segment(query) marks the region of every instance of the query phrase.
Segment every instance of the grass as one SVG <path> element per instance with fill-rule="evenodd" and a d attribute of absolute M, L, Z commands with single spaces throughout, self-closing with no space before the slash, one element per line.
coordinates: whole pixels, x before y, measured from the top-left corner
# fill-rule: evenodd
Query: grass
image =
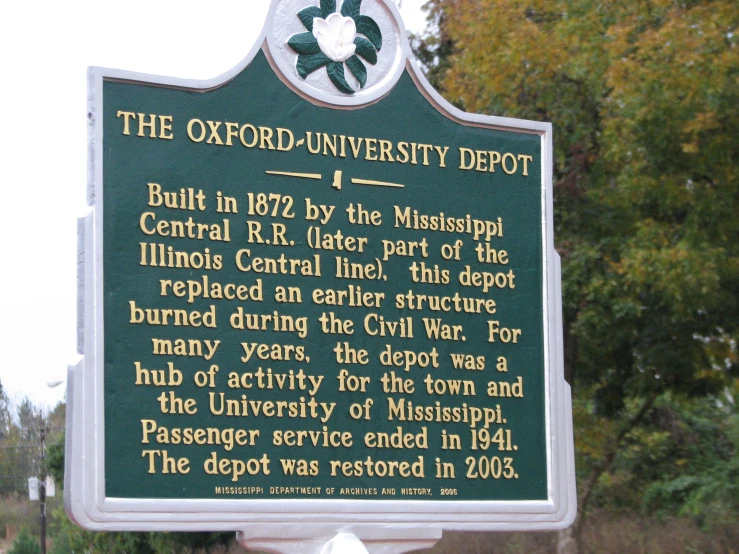
<path fill-rule="evenodd" d="M 615 515 L 611 514 L 597 514 L 586 520 L 582 538 L 582 554 L 739 554 L 739 524 L 735 522 L 707 531 L 702 530 L 691 518 L 668 518 L 663 521 L 634 514 Z M 557 535 L 551 532 L 508 533 L 462 532 L 447 531 L 440 542 L 432 549 L 423 552 L 430 554 L 555 554 Z M 0 553 L 12 544 L 4 540 L 6 531 L 18 531 L 25 525 L 38 537 L 38 503 L 18 496 L 1 498 L 0 503 Z M 52 510 L 61 504 L 61 498 L 51 498 L 47 510 L 49 536 L 53 539 L 54 522 L 50 519 Z M 242 554 L 246 552 L 234 543 L 228 554 Z"/>
<path fill-rule="evenodd" d="M 632 514 L 619 516 L 602 514 L 585 521 L 580 554 L 739 554 L 739 525 L 702 531 L 693 520 L 686 518 L 671 518 L 664 521 Z M 441 541 L 432 549 L 425 551 L 431 554 L 556 554 L 557 534 L 552 532 L 532 533 L 493 533 L 445 532 Z"/>
<path fill-rule="evenodd" d="M 32 534 L 38 536 L 39 532 L 39 511 L 40 507 L 38 501 L 31 501 L 26 497 L 18 495 L 12 495 L 0 498 L 0 539 L 7 539 L 9 533 L 13 535 L 18 532 L 24 527 L 28 527 Z M 53 526 L 53 520 L 51 514 L 53 510 L 62 504 L 62 497 L 52 497 L 47 500 L 47 529 Z"/>

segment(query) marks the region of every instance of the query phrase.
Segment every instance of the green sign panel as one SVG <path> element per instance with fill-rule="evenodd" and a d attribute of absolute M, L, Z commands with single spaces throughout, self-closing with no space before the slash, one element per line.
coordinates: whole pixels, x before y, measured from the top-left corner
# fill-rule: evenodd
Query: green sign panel
<path fill-rule="evenodd" d="M 393 6 L 383 3 L 275 1 L 263 37 L 268 42 L 229 75 L 213 83 L 193 84 L 94 70 L 94 210 L 84 238 L 85 360 L 74 376 L 72 450 L 88 473 L 68 476 L 72 505 L 78 497 L 77 520 L 90 527 L 116 513 L 119 528 L 146 528 L 156 518 L 172 529 L 188 517 L 178 512 L 229 512 L 228 521 L 248 521 L 272 502 L 311 501 L 309 513 L 417 511 L 421 505 L 438 514 L 464 501 L 476 513 L 524 513 L 480 522 L 539 519 L 535 527 L 559 526 L 572 514 L 571 443 L 567 390 L 560 374 L 558 262 L 552 248 L 550 129 L 549 125 L 461 114 L 428 89 L 412 62 Z M 533 516 L 521 501 L 541 509 Z"/>

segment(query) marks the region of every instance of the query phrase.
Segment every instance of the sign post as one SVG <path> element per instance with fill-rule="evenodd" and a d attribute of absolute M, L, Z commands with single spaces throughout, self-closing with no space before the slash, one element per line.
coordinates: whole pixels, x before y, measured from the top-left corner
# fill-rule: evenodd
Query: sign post
<path fill-rule="evenodd" d="M 80 223 L 81 363 L 70 369 L 65 502 L 70 517 L 85 528 L 100 530 L 235 530 L 244 545 L 280 552 L 360 551 L 401 552 L 432 546 L 444 529 L 495 530 L 557 529 L 567 526 L 576 515 L 570 391 L 563 378 L 559 262 L 553 247 L 551 124 L 461 113 L 431 89 L 412 58 L 402 22 L 391 0 L 274 0 L 263 30 L 243 62 L 227 74 L 209 81 L 191 81 L 97 68 L 90 69 L 90 212 Z"/>

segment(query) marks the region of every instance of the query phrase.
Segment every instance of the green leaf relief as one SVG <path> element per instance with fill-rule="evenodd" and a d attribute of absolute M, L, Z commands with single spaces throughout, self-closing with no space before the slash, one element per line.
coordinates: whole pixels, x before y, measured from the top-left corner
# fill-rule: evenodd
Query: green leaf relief
<path fill-rule="evenodd" d="M 297 14 L 300 20 L 305 27 L 308 31 L 312 32 L 313 28 L 313 21 L 315 17 L 321 18 L 322 16 L 321 9 L 316 6 L 311 6 L 302 10 Z"/>
<path fill-rule="evenodd" d="M 357 80 L 360 84 L 360 88 L 364 88 L 367 80 L 367 73 L 366 69 L 364 65 L 357 55 L 355 55 L 346 60 L 346 64 L 352 74 Z"/>
<path fill-rule="evenodd" d="M 336 12 L 336 0 L 320 0 L 320 8 L 323 19 L 327 18 L 330 14 Z"/>
<path fill-rule="evenodd" d="M 344 71 L 344 64 L 339 62 L 330 62 L 327 67 L 327 72 L 331 81 L 338 90 L 347 94 L 353 94 L 354 90 L 350 87 L 345 78 Z"/>
<path fill-rule="evenodd" d="M 322 53 L 308 55 L 302 54 L 298 55 L 298 60 L 296 66 L 299 75 L 304 79 L 309 75 L 320 68 L 332 63 L 332 60 Z"/>
<path fill-rule="evenodd" d="M 316 54 L 321 52 L 319 44 L 311 32 L 308 32 L 294 35 L 288 40 L 288 44 L 292 50 L 299 54 Z"/>
<path fill-rule="evenodd" d="M 358 34 L 359 33 L 366 36 L 376 49 L 378 52 L 382 47 L 382 34 L 380 29 L 376 22 L 371 18 L 367 16 L 360 16 L 355 19 Z"/>
<path fill-rule="evenodd" d="M 356 46 L 356 54 L 363 57 L 367 62 L 373 65 L 377 63 L 377 53 L 372 43 L 366 39 L 362 37 L 355 37 L 354 43 Z"/>
<path fill-rule="evenodd" d="M 344 0 L 341 5 L 341 14 L 345 17 L 351 17 L 356 23 L 357 33 L 363 35 L 355 37 L 356 53 L 345 62 L 335 62 L 321 52 L 320 46 L 312 33 L 314 18 L 325 19 L 336 11 L 336 0 L 320 0 L 320 6 L 308 6 L 296 14 L 308 32 L 295 35 L 288 40 L 288 46 L 299 55 L 296 68 L 301 78 L 305 79 L 308 75 L 325 66 L 329 78 L 334 86 L 342 93 L 351 94 L 355 92 L 348 83 L 345 76 L 345 64 L 362 88 L 367 84 L 367 70 L 361 58 L 373 65 L 377 63 L 377 52 L 382 48 L 382 33 L 376 22 L 371 18 L 360 14 L 362 0 Z"/>
<path fill-rule="evenodd" d="M 344 0 L 343 4 L 342 2 L 341 14 L 346 17 L 350 17 L 356 21 L 360 16 L 361 0 Z"/>

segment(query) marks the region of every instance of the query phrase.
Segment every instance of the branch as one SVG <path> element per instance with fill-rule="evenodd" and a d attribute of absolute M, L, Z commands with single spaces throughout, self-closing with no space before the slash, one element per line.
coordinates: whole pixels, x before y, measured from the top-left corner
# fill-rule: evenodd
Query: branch
<path fill-rule="evenodd" d="M 596 467 L 584 485 L 580 499 L 578 503 L 578 514 L 577 519 L 573 526 L 574 530 L 573 535 L 577 537 L 578 542 L 586 512 L 587 507 L 598 480 L 603 473 L 610 470 L 621 447 L 621 444 L 624 439 L 634 428 L 638 426 L 651 409 L 655 401 L 660 396 L 661 392 L 658 388 L 647 398 L 639 410 L 622 428 L 618 434 L 616 440 L 611 443 L 611 447 L 608 451 L 602 463 Z"/>

